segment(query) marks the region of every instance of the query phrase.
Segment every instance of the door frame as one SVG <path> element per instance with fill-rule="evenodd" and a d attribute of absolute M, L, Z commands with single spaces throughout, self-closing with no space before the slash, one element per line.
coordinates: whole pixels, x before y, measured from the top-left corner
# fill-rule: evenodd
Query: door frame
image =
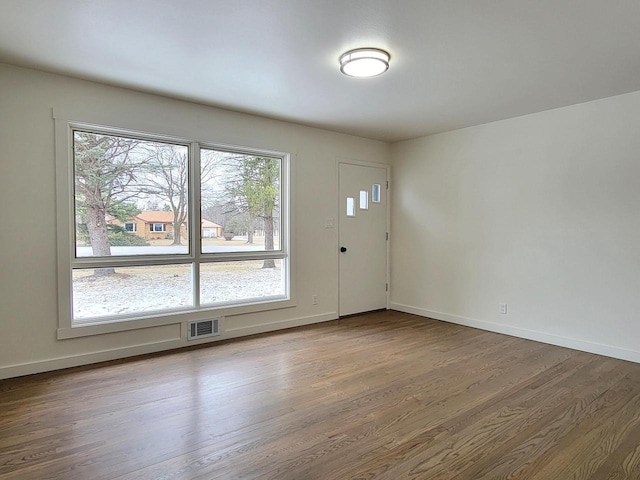
<path fill-rule="evenodd" d="M 361 160 L 344 157 L 336 157 L 335 167 L 336 171 L 336 183 L 337 189 L 336 193 L 337 203 L 336 211 L 337 231 L 335 246 L 336 270 L 337 274 L 336 289 L 337 306 L 336 307 L 338 318 L 341 318 L 340 313 L 340 297 L 341 293 L 340 278 L 340 258 L 339 251 L 341 238 L 340 219 L 342 204 L 340 197 L 340 164 L 347 164 L 366 167 L 371 167 L 385 169 L 387 185 L 386 188 L 387 194 L 386 217 L 386 230 L 388 234 L 388 238 L 386 244 L 386 265 L 385 269 L 386 283 L 388 287 L 386 291 L 385 308 L 389 310 L 391 289 L 390 252 L 391 252 L 390 245 L 392 240 L 391 236 L 390 227 L 391 197 L 391 165 L 387 164 Z"/>

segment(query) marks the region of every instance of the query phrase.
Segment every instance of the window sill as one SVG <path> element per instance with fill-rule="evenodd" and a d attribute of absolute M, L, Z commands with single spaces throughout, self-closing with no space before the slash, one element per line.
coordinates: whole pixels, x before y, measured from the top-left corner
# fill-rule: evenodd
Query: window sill
<path fill-rule="evenodd" d="M 278 299 L 269 301 L 263 301 L 238 305 L 226 305 L 190 310 L 174 311 L 167 313 L 154 312 L 148 315 L 131 318 L 87 320 L 84 324 L 80 323 L 70 327 L 62 327 L 57 329 L 57 339 L 59 340 L 90 336 L 177 324 L 181 324 L 190 321 L 208 319 L 214 317 L 225 317 L 295 307 L 297 303 L 292 299 Z"/>

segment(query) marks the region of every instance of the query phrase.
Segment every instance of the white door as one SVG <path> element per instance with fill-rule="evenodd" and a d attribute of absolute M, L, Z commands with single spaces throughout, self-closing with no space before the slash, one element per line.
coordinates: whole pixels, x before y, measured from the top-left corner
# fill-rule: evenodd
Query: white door
<path fill-rule="evenodd" d="M 386 308 L 387 286 L 387 169 L 383 167 L 364 166 L 346 163 L 339 163 L 339 183 L 340 205 L 339 228 L 340 247 L 339 259 L 339 312 L 340 316 Z"/>

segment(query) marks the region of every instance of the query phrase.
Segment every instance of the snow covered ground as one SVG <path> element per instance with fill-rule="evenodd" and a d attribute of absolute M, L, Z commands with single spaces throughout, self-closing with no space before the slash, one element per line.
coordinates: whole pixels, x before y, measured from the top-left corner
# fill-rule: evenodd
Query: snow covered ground
<path fill-rule="evenodd" d="M 116 268 L 116 275 L 102 276 L 94 276 L 92 270 L 74 271 L 73 288 L 73 302 L 74 318 L 80 321 L 98 317 L 133 313 L 164 312 L 178 308 L 188 308 L 192 305 L 191 268 L 188 264 L 171 266 Z M 216 304 L 244 299 L 283 296 L 285 292 L 281 263 L 277 261 L 277 268 L 262 269 L 263 261 L 246 261 L 206 264 L 202 266 L 200 292 L 201 304 Z"/>

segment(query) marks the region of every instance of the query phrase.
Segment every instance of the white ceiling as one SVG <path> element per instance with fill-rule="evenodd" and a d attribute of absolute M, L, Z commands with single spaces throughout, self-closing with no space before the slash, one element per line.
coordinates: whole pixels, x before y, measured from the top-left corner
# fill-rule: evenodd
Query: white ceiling
<path fill-rule="evenodd" d="M 386 141 L 397 141 L 629 92 L 640 90 L 640 0 L 147 0 L 0 0 L 0 62 L 26 66 L 333 130 Z M 373 79 L 352 79 L 339 73 L 338 56 L 346 50 L 369 45 L 388 50 L 392 55 L 390 71 Z"/>

